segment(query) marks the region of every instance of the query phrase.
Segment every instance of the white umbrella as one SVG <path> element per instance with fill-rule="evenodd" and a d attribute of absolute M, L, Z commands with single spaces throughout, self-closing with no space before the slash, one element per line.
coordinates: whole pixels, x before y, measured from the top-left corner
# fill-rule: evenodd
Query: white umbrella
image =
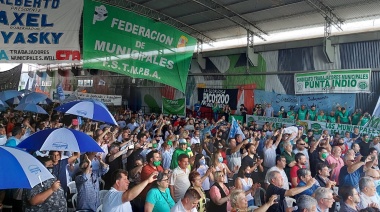
<path fill-rule="evenodd" d="M 30 154 L 22 150 L 12 147 L 0 146 L 0 156 L 1 160 L 0 165 L 0 189 L 23 188 L 32 188 L 39 183 L 41 183 L 46 180 L 50 179 L 54 177 L 47 169 L 44 165 L 40 163 L 37 159 Z"/>

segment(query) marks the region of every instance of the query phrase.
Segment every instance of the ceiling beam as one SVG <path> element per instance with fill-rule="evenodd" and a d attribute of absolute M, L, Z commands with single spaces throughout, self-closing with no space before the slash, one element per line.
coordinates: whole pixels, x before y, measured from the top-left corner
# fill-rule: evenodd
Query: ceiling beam
<path fill-rule="evenodd" d="M 219 4 L 212 0 L 191 0 L 215 12 L 224 17 L 230 21 L 245 29 L 248 32 L 253 34 L 261 39 L 265 41 L 266 40 L 261 34 L 269 35 L 267 33 L 262 30 L 251 23 L 240 15 L 236 13 L 224 6 Z M 235 16 L 239 17 L 240 21 L 235 20 L 231 17 L 227 15 L 225 14 L 230 12 L 231 16 Z M 250 28 L 254 28 L 260 32 L 255 32 Z M 223 11 L 219 11 L 218 9 L 225 10 Z"/>
<path fill-rule="evenodd" d="M 100 0 L 100 2 L 102 2 L 128 10 L 139 14 L 155 20 L 172 26 L 193 36 L 204 43 L 210 44 L 215 41 L 215 40 L 208 36 L 204 34 L 204 33 L 185 23 L 180 21 L 160 12 L 129 0 L 122 1 L 118 0 Z"/>
<path fill-rule="evenodd" d="M 329 22 L 337 29 L 343 31 L 343 30 L 341 27 L 344 21 L 335 14 L 332 9 L 321 1 L 319 0 L 306 0 L 307 3 L 314 8 L 325 18 L 327 22 Z"/>
<path fill-rule="evenodd" d="M 293 5 L 299 3 L 304 2 L 304 0 L 300 0 L 297 2 L 290 3 L 288 4 L 284 4 L 268 8 L 260 10 L 248 12 L 247 13 L 243 13 L 240 15 L 252 14 L 250 13 L 259 12 L 265 11 L 282 7 L 287 6 Z M 208 11 L 207 9 L 206 11 L 192 12 L 191 12 L 187 14 L 175 16 L 173 17 L 178 19 L 181 18 L 185 18 L 185 17 L 201 15 L 203 13 L 209 12 Z M 238 3 L 235 3 L 227 5 L 228 6 L 232 6 L 238 4 L 242 2 L 246 1 L 248 0 L 245 0 Z M 211 20 L 213 21 L 222 20 L 220 19 L 214 19 L 216 20 Z M 192 25 L 199 24 L 197 23 L 193 24 L 190 25 Z"/>
<path fill-rule="evenodd" d="M 183 2 L 179 2 L 165 7 L 161 8 L 158 10 L 156 11 L 160 11 L 160 12 L 164 10 L 165 10 L 178 6 L 185 4 L 190 2 L 191 1 L 187 1 Z"/>

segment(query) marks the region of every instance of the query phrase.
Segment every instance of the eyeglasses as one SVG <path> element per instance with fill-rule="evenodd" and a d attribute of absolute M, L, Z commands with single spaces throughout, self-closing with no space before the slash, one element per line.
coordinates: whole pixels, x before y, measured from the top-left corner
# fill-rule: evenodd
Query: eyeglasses
<path fill-rule="evenodd" d="M 380 175 L 379 177 L 369 176 L 367 176 L 377 180 L 380 179 Z"/>
<path fill-rule="evenodd" d="M 322 198 L 330 201 L 335 200 L 332 198 Z"/>
<path fill-rule="evenodd" d="M 299 145 L 306 145 L 306 143 L 299 143 Z"/>
<path fill-rule="evenodd" d="M 164 181 L 168 182 L 169 181 L 168 177 L 167 179 L 162 179 L 161 182 Z"/>

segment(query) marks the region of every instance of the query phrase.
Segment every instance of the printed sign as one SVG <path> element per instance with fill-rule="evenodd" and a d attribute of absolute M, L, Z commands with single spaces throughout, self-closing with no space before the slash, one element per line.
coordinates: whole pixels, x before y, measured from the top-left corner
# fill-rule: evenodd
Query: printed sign
<path fill-rule="evenodd" d="M 151 80 L 171 86 L 185 93 L 187 78 L 191 60 L 196 44 L 196 39 L 183 32 L 161 22 L 139 15 L 135 13 L 102 3 L 91 0 L 86 0 L 85 3 L 83 28 L 84 34 L 83 48 L 84 53 L 83 68 L 106 70 L 130 76 L 134 78 L 141 78 Z"/>
<path fill-rule="evenodd" d="M 83 0 L 47 0 L 43 1 L 39 0 L 1 0 L 0 7 L 0 63 L 21 63 L 25 62 L 30 63 L 46 64 L 59 63 L 71 63 L 80 62 L 79 32 L 81 21 L 81 17 L 83 6 Z"/>
<path fill-rule="evenodd" d="M 201 105 L 205 107 L 212 107 L 215 102 L 219 104 L 219 108 L 223 108 L 224 105 L 229 105 L 232 110 L 236 110 L 237 108 L 237 101 L 238 89 L 218 89 L 202 88 L 198 88 L 198 101 L 200 101 Z"/>
<path fill-rule="evenodd" d="M 371 70 L 367 69 L 361 70 L 336 70 L 316 72 L 297 74 L 294 75 L 295 87 L 295 94 L 327 93 L 370 93 L 370 86 Z"/>
<path fill-rule="evenodd" d="M 122 105 L 122 96 L 120 95 L 107 95 L 101 94 L 85 93 L 69 91 L 64 91 L 65 98 L 67 98 L 71 95 L 76 95 L 77 99 L 81 100 L 88 99 L 93 99 L 102 102 L 107 105 L 113 105 L 118 106 Z M 53 95 L 52 95 L 54 100 L 58 100 L 60 99 L 59 94 L 53 91 Z"/>
<path fill-rule="evenodd" d="M 163 97 L 162 98 L 162 113 L 164 114 L 181 115 L 185 115 L 185 98 L 178 99 L 174 100 L 167 99 Z"/>

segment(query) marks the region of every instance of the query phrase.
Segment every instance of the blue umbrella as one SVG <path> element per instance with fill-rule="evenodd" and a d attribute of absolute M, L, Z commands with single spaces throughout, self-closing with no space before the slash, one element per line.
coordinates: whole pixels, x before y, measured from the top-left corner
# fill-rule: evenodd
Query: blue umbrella
<path fill-rule="evenodd" d="M 15 109 L 15 110 L 24 111 L 32 112 L 40 114 L 48 114 L 43 108 L 35 104 L 31 103 L 25 103 L 23 104 L 19 104 Z"/>
<path fill-rule="evenodd" d="M 17 146 L 20 148 L 24 148 L 28 150 L 32 150 L 49 151 L 62 151 L 85 152 L 103 152 L 103 151 L 93 138 L 86 134 L 82 132 L 76 130 L 65 128 L 56 128 L 52 129 L 48 129 L 37 132 L 28 137 L 24 140 Z"/>
<path fill-rule="evenodd" d="M 48 99 L 51 101 L 45 94 L 36 92 L 31 92 L 33 93 L 30 93 L 26 95 L 21 99 L 20 104 L 29 103 L 38 104 L 40 102 L 44 101 Z"/>
<path fill-rule="evenodd" d="M 18 97 L 14 97 L 10 99 L 6 100 L 7 103 L 15 105 L 15 104 L 19 104 L 22 97 L 20 96 L 16 96 Z"/>
<path fill-rule="evenodd" d="M 26 95 L 27 94 L 34 92 L 28 89 L 23 89 L 18 91 Z"/>
<path fill-rule="evenodd" d="M 75 115 L 91 119 L 96 121 L 100 121 L 111 124 L 117 125 L 117 122 L 104 104 L 98 101 L 94 100 L 82 100 L 80 101 L 75 101 L 64 104 L 56 108 L 55 109 L 55 110 L 69 114 Z"/>
<path fill-rule="evenodd" d="M 38 103 L 41 104 L 47 105 L 52 103 L 54 102 L 50 99 L 48 98 L 40 102 Z"/>
<path fill-rule="evenodd" d="M 6 107 L 10 107 L 9 106 L 5 101 L 0 100 L 0 106 Z"/>
<path fill-rule="evenodd" d="M 0 102 L 0 111 L 5 111 L 8 106 L 9 108 L 9 106 L 5 101 L 4 103 L 1 99 Z"/>
<path fill-rule="evenodd" d="M 32 188 L 36 185 L 48 179 L 54 178 L 54 176 L 48 171 L 44 165 L 40 163 L 37 159 L 28 153 L 19 149 L 11 147 L 0 146 L 0 157 L 2 161 L 0 164 L 0 189 L 23 188 Z"/>
<path fill-rule="evenodd" d="M 12 98 L 16 97 L 22 94 L 21 92 L 14 90 L 8 90 L 0 92 L 0 100 L 5 101 Z"/>

